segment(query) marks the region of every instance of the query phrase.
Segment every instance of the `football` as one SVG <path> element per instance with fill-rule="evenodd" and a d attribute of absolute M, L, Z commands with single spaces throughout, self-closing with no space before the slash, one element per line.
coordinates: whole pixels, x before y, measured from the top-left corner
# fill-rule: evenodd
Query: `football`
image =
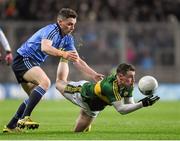
<path fill-rule="evenodd" d="M 141 93 L 147 96 L 152 95 L 153 95 L 154 91 L 158 88 L 158 81 L 152 76 L 144 76 L 139 80 L 138 85 L 138 87 Z"/>

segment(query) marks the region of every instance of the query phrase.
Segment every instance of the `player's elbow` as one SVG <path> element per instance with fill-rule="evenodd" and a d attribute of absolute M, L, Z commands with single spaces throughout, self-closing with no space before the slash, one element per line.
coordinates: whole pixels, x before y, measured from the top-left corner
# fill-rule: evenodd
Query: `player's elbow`
<path fill-rule="evenodd" d="M 45 44 L 42 44 L 41 47 L 41 51 L 46 52 L 47 52 L 48 48 L 49 47 Z"/>
<path fill-rule="evenodd" d="M 117 112 L 118 112 L 122 115 L 128 114 L 127 113 L 126 106 L 120 101 L 116 102 L 114 102 L 113 105 Z"/>
<path fill-rule="evenodd" d="M 117 111 L 122 115 L 126 115 L 127 113 L 128 112 L 122 111 Z"/>
<path fill-rule="evenodd" d="M 122 115 L 125 115 L 129 113 L 123 108 L 119 108 L 117 111 Z"/>

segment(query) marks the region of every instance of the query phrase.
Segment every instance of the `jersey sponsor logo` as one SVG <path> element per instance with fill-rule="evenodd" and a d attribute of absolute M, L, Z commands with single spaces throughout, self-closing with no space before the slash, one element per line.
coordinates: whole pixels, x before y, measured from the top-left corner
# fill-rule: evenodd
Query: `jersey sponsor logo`
<path fill-rule="evenodd" d="M 128 91 L 125 91 L 124 93 L 124 97 L 128 96 L 129 92 L 128 94 Z"/>
<path fill-rule="evenodd" d="M 81 86 L 75 86 L 68 84 L 65 89 L 64 92 L 70 93 L 73 94 L 79 92 L 81 92 L 81 88 L 82 90 Z"/>

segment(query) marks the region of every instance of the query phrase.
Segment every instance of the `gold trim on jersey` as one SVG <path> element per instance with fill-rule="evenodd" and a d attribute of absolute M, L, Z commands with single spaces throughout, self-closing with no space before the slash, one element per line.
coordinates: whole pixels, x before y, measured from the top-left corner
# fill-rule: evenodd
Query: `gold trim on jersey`
<path fill-rule="evenodd" d="M 97 82 L 94 88 L 94 93 L 102 100 L 109 104 L 110 103 L 107 97 L 103 95 L 102 95 L 101 91 L 102 93 L 100 83 L 102 81 L 98 81 L 100 82 Z"/>
<path fill-rule="evenodd" d="M 115 96 L 116 100 L 119 100 L 117 101 L 121 100 L 121 97 L 119 93 L 118 88 L 117 80 L 113 81 L 113 92 Z"/>

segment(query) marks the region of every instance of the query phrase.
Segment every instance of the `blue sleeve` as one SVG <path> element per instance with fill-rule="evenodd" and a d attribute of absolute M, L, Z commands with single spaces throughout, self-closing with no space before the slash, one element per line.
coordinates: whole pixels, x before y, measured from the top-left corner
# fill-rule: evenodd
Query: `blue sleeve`
<path fill-rule="evenodd" d="M 42 32 L 41 36 L 42 34 L 42 39 L 47 39 L 51 40 L 56 36 L 54 35 L 59 34 L 58 27 L 56 27 L 52 25 L 49 25 L 41 29 L 41 34 Z"/>

